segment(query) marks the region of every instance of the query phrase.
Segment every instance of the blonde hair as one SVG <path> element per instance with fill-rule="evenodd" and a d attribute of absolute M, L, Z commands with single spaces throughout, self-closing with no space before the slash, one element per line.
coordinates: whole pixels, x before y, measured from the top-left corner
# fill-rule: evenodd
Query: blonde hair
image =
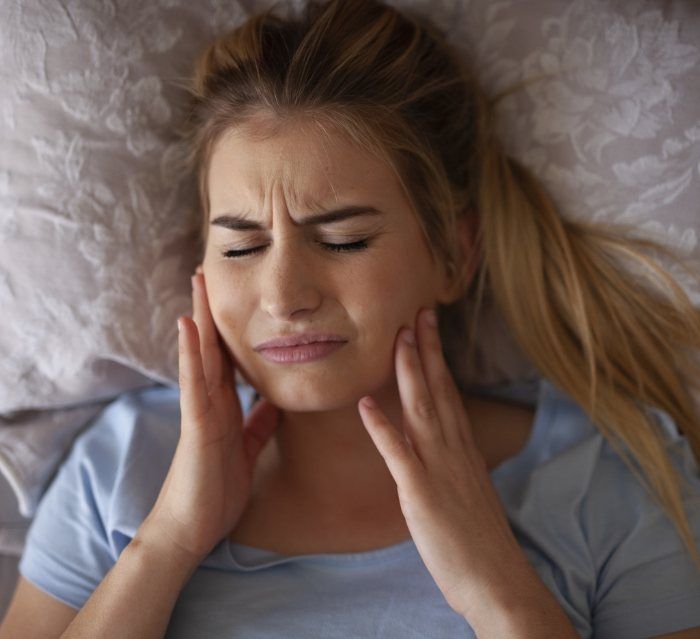
<path fill-rule="evenodd" d="M 206 245 L 209 219 L 208 168 L 213 147 L 225 131 L 245 125 L 257 112 L 269 113 L 278 127 L 299 117 L 311 120 L 325 133 L 327 124 L 390 165 L 413 206 L 434 258 L 449 266 L 462 290 L 464 299 L 441 309 L 441 331 L 465 299 L 477 302 L 470 326 L 460 325 L 458 330 L 469 338 L 469 354 L 473 353 L 477 317 L 485 294 L 492 298 L 519 346 L 535 367 L 579 404 L 654 499 L 663 507 L 700 570 L 700 557 L 683 506 L 680 480 L 649 406 L 665 410 L 689 442 L 696 460 L 700 459 L 700 430 L 693 395 L 700 385 L 700 311 L 693 306 L 686 293 L 646 250 L 657 250 L 685 268 L 680 257 L 659 243 L 631 235 L 634 230 L 620 225 L 564 220 L 557 212 L 550 197 L 529 169 L 504 153 L 494 133 L 494 106 L 505 94 L 489 100 L 464 61 L 447 44 L 443 33 L 417 16 L 373 0 L 333 0 L 325 4 L 310 0 L 299 17 L 279 17 L 276 4 L 211 43 L 200 55 L 188 89 L 192 98 L 183 132 L 189 147 L 188 166 L 196 169 L 202 213 L 201 249 Z M 478 214 L 477 249 L 466 264 L 461 254 L 457 230 L 458 218 Z"/>

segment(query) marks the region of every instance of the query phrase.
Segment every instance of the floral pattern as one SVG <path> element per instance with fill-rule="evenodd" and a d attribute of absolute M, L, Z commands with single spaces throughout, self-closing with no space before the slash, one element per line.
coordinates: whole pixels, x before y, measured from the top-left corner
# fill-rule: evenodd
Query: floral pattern
<path fill-rule="evenodd" d="M 0 166 L 0 302 L 5 319 L 0 341 L 0 469 L 11 485 L 25 518 L 31 516 L 63 453 L 101 404 L 123 392 L 156 382 L 177 383 L 176 316 L 190 312 L 189 276 L 196 264 L 191 242 L 198 226 L 194 180 L 179 169 L 182 149 L 174 131 L 183 113 L 183 81 L 190 74 L 194 58 L 207 41 L 272 1 L 103 0 L 97 3 L 80 0 L 5 0 L 0 28 L 0 117 L 4 138 Z M 498 131 L 507 151 L 532 168 L 552 194 L 563 217 L 628 223 L 634 231 L 660 238 L 699 268 L 700 194 L 700 47 L 700 16 L 691 3 L 636 0 L 621 3 L 593 0 L 519 2 L 515 0 L 406 0 L 391 3 L 432 19 L 472 63 L 485 87 L 494 94 L 528 78 L 542 78 L 506 98 L 498 105 Z M 530 377 L 533 372 L 496 318 L 482 322 L 477 356 L 463 371 L 465 381 L 488 383 Z M 696 305 L 700 295 L 683 272 L 673 271 Z"/>

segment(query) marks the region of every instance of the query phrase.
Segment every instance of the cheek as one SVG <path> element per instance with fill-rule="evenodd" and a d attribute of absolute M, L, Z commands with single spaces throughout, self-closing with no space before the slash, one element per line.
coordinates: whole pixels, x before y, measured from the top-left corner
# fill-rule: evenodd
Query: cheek
<path fill-rule="evenodd" d="M 387 254 L 365 279 L 365 295 L 366 303 L 377 316 L 381 324 L 391 325 L 397 333 L 402 325 L 414 323 L 418 308 L 432 297 L 431 265 L 413 252 L 405 249 Z"/>
<path fill-rule="evenodd" d="M 241 296 L 240 291 L 231 290 L 230 285 L 212 283 L 208 289 L 208 296 L 210 309 L 213 320 L 220 334 L 229 346 L 237 345 L 241 338 L 241 334 L 244 329 L 245 301 Z"/>
<path fill-rule="evenodd" d="M 249 325 L 245 308 L 240 297 L 235 297 L 231 291 L 224 291 L 220 294 L 216 294 L 216 299 L 211 302 L 212 317 L 220 337 L 222 350 L 234 361 L 236 370 L 245 380 L 249 384 L 256 386 L 255 379 L 252 366 L 255 360 L 245 331 Z"/>
<path fill-rule="evenodd" d="M 394 253 L 394 259 L 387 259 L 382 262 L 381 268 L 375 268 L 365 276 L 363 286 L 358 288 L 353 308 L 345 308 L 350 313 L 356 316 L 352 319 L 361 331 L 359 346 L 362 352 L 362 360 L 372 366 L 372 373 L 385 377 L 393 375 L 396 339 L 401 326 L 414 325 L 417 309 L 431 296 L 425 292 L 430 286 L 429 282 L 417 272 L 408 260 L 397 260 Z"/>

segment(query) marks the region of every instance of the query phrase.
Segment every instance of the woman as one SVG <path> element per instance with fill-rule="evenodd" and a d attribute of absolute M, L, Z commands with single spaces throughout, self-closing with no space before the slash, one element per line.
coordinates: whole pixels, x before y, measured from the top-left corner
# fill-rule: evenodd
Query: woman
<path fill-rule="evenodd" d="M 267 10 L 211 45 L 200 59 L 193 82 L 189 133 L 203 211 L 201 267 L 193 278 L 193 318 L 180 318 L 180 393 L 161 387 L 121 397 L 81 436 L 35 516 L 20 567 L 20 580 L 0 637 L 201 637 L 457 637 L 700 637 L 700 478 L 700 431 L 691 392 L 700 377 L 690 351 L 700 346 L 700 316 L 674 281 L 638 249 L 652 247 L 617 230 L 561 220 L 535 178 L 498 148 L 489 103 L 467 70 L 432 27 L 373 0 L 335 1 L 309 5 L 301 19 L 284 19 Z M 488 290 L 524 351 L 543 374 L 535 407 L 483 397 L 459 389 L 443 354 L 440 332 L 460 328 L 459 303 Z M 650 266 L 671 289 L 672 297 L 622 268 L 622 256 Z M 237 370 L 262 399 L 245 416 L 234 379 Z"/>

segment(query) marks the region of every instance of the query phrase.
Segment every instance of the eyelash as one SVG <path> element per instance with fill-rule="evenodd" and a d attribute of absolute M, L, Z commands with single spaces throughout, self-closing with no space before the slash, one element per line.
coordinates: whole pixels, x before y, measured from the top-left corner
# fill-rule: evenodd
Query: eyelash
<path fill-rule="evenodd" d="M 319 244 L 328 250 L 335 252 L 351 252 L 365 250 L 368 246 L 368 242 L 366 238 L 355 242 L 339 244 L 327 243 L 319 242 Z M 239 257 L 244 257 L 258 252 L 264 248 L 264 246 L 247 249 L 237 250 L 233 249 L 223 252 L 222 255 L 227 258 L 231 259 Z"/>

